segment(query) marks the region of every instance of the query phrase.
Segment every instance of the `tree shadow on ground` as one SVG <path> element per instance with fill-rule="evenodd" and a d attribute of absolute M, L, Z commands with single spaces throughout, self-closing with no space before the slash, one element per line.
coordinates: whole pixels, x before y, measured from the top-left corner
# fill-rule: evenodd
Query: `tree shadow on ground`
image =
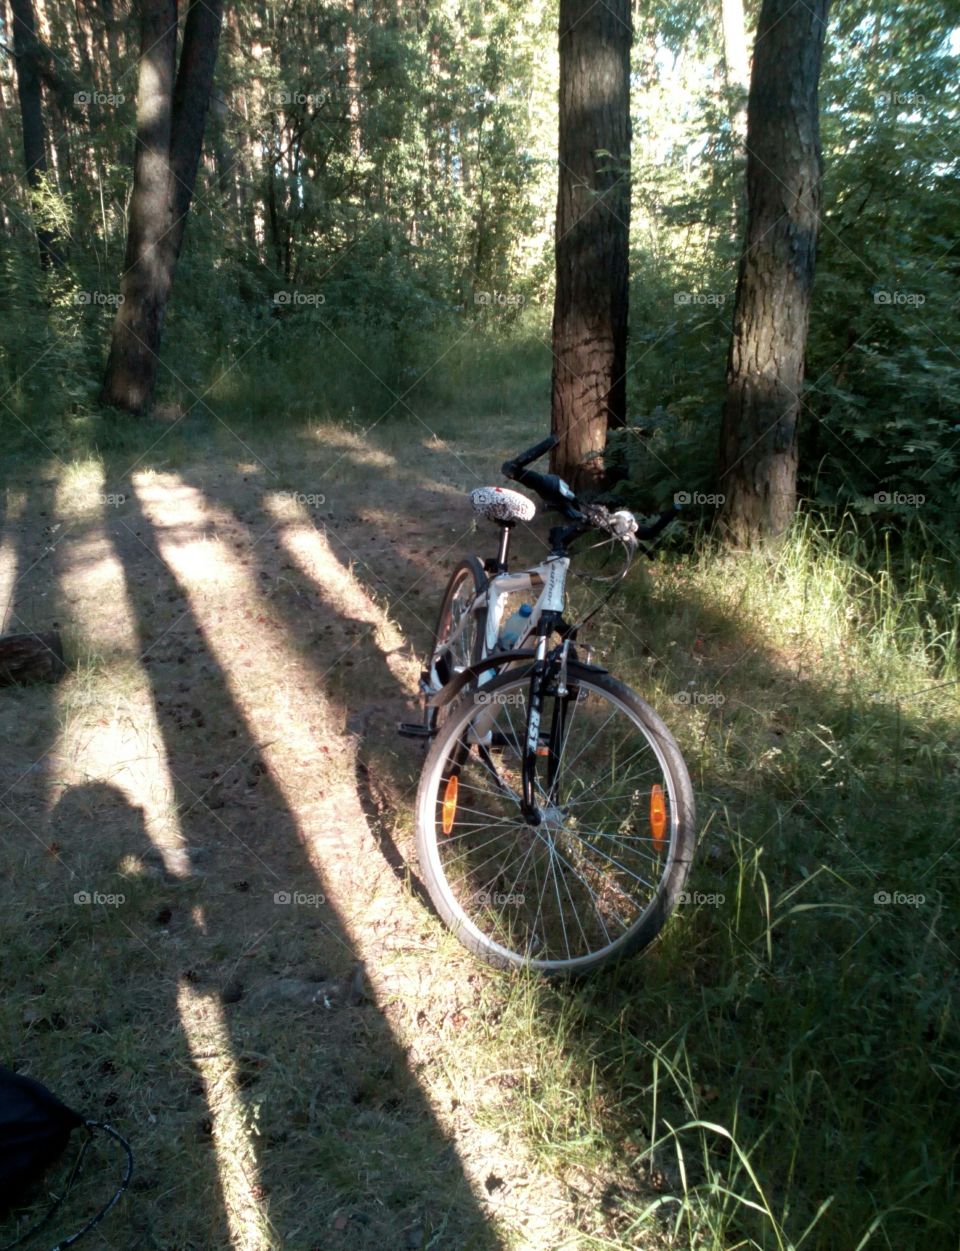
<path fill-rule="evenodd" d="M 86 1117 L 118 1121 L 133 1140 L 139 1163 L 131 1194 L 102 1230 L 113 1246 L 154 1245 L 151 1221 L 137 1197 L 157 1184 L 149 1149 L 158 1131 L 137 1132 L 145 1104 L 154 1122 L 164 1111 L 153 1099 L 152 1074 L 129 1064 L 129 1048 L 162 1047 L 165 1059 L 189 1087 L 191 1060 L 173 1002 L 159 994 L 153 958 L 145 943 L 132 941 L 117 894 L 131 895 L 131 886 L 117 865 L 122 851 L 134 859 L 144 853 L 146 840 L 141 818 L 118 789 L 97 783 L 63 789 L 62 687 L 38 685 L 0 689 L 2 876 L 4 934 L 3 1062 L 40 1080 Z M 26 492 L 25 506 L 0 534 L 17 548 L 6 625 L 8 632 L 39 632 L 64 626 L 68 651 L 74 640 L 70 627 L 71 610 L 60 581 L 74 542 L 86 527 L 59 519 L 54 478 L 47 477 Z M 76 1184 L 49 1230 L 50 1236 L 74 1232 L 111 1197 L 120 1175 L 116 1145 L 98 1137 L 88 1152 Z M 226 1215 L 214 1161 L 202 1156 L 194 1161 L 196 1194 L 202 1195 L 211 1246 L 229 1246 Z M 78 1144 L 75 1140 L 65 1156 L 44 1178 L 35 1202 L 16 1217 L 20 1229 L 31 1226 L 61 1190 Z M 152 994 L 162 1028 L 148 1040 L 144 1024 Z"/>
<path fill-rule="evenodd" d="M 410 1069 L 407 1056 L 380 1013 L 343 920 L 325 897 L 321 863 L 305 851 L 305 830 L 276 774 L 276 761 L 237 701 L 235 676 L 225 674 L 196 583 L 169 558 L 204 542 L 204 518 L 169 523 L 141 508 L 134 485 L 127 483 L 128 509 L 111 525 L 110 544 L 122 567 L 136 635 L 133 659 L 149 676 L 146 706 L 131 689 L 123 713 L 148 739 L 154 716 L 157 736 L 150 749 L 169 781 L 167 803 L 151 795 L 147 827 L 119 791 L 100 782 L 66 791 L 52 823 L 82 852 L 83 872 L 131 898 L 113 912 L 79 908 L 95 952 L 96 972 L 88 968 L 88 946 L 65 938 L 63 922 L 52 933 L 52 952 L 71 967 L 56 991 L 58 1021 L 91 1014 L 96 1081 L 84 1069 L 83 1107 L 105 1102 L 122 1127 L 128 1117 L 140 1120 L 137 1190 L 153 1209 L 147 1230 L 141 1205 L 129 1200 L 103 1229 L 112 1246 L 157 1245 L 156 1239 L 206 1251 L 245 1239 L 306 1250 L 316 1245 L 424 1245 L 442 1230 L 458 1246 L 494 1249 L 500 1240 L 475 1202 L 448 1136 L 439 1126 Z M 77 1041 L 65 1026 L 48 1034 L 54 1070 L 69 1071 Z M 42 891 L 51 873 L 44 860 L 54 842 L 45 825 L 37 840 L 32 890 Z M 87 712 L 115 720 L 119 706 L 94 687 Z M 228 1185 L 231 1226 L 215 1187 Z M 182 1200 L 156 1205 L 157 1196 L 179 1193 Z M 89 1005 L 93 982 L 102 989 L 98 1005 Z M 78 1088 L 58 1086 L 68 1103 Z"/>

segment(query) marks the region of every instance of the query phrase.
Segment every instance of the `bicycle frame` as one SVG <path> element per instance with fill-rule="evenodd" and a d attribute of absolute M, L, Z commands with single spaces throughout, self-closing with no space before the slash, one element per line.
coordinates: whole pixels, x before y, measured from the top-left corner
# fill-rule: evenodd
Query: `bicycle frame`
<path fill-rule="evenodd" d="M 571 558 L 557 555 L 549 557 L 539 565 L 525 571 L 500 573 L 491 578 L 485 591 L 477 597 L 475 608 L 487 608 L 485 636 L 483 642 L 483 658 L 499 651 L 498 642 L 506 598 L 512 594 L 521 594 L 541 588 L 532 609 L 528 625 L 511 650 L 522 648 L 526 640 L 539 634 L 539 625 L 544 613 L 562 613 L 565 601 L 565 585 Z M 492 671 L 482 675 L 478 682 L 480 686 L 492 676 Z"/>
<path fill-rule="evenodd" d="M 548 636 L 562 620 L 570 558 L 563 553 L 554 553 L 538 565 L 526 570 L 512 573 L 504 568 L 504 543 L 498 563 L 501 571 L 491 577 L 484 591 L 477 596 L 472 607 L 473 613 L 486 609 L 486 624 L 480 660 L 470 667 L 475 669 L 488 657 L 522 651 L 526 641 L 536 638 L 522 767 L 523 790 L 522 809 L 532 824 L 539 824 L 541 816 L 535 802 L 536 770 L 539 749 L 544 686 L 550 664 L 547 660 Z M 527 626 L 512 648 L 505 653 L 498 643 L 505 604 L 509 595 L 538 591 Z M 554 716 L 549 735 L 549 777 L 551 784 L 564 736 L 565 710 L 561 704 Z M 492 708 L 481 709 L 470 730 L 470 738 L 483 750 L 496 711 Z M 496 677 L 498 668 L 477 672 L 477 689 Z M 568 645 L 564 643 L 560 663 L 561 673 L 565 674 Z M 453 638 L 466 628 L 468 617 L 466 613 Z"/>

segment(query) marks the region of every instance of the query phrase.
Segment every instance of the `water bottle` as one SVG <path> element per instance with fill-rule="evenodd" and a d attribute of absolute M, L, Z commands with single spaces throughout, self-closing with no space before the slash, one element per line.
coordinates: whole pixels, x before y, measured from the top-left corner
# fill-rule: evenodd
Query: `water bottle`
<path fill-rule="evenodd" d="M 511 650 L 516 646 L 522 636 L 527 630 L 532 612 L 532 608 L 529 604 L 523 603 L 502 626 L 499 642 L 500 650 Z"/>

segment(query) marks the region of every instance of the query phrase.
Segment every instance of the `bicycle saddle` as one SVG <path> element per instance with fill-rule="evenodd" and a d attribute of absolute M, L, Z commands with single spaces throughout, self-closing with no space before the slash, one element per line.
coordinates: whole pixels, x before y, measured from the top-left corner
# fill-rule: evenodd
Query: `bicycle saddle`
<path fill-rule="evenodd" d="M 518 492 L 500 486 L 475 488 L 469 495 L 475 512 L 479 515 L 493 521 L 502 523 L 532 520 L 536 512 L 536 506 L 531 500 Z"/>

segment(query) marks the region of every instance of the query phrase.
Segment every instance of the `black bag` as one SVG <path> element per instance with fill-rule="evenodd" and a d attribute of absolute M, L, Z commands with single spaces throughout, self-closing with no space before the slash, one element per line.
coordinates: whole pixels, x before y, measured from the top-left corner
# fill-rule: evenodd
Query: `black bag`
<path fill-rule="evenodd" d="M 40 1180 L 44 1172 L 64 1151 L 74 1130 L 83 1127 L 87 1133 L 63 1192 L 39 1223 L 1 1250 L 6 1251 L 30 1238 L 45 1225 L 62 1203 L 78 1173 L 94 1129 L 100 1129 L 120 1142 L 126 1151 L 127 1163 L 124 1177 L 110 1202 L 77 1233 L 59 1242 L 55 1251 L 69 1246 L 100 1221 L 114 1205 L 126 1188 L 132 1175 L 133 1159 L 129 1144 L 109 1125 L 86 1119 L 68 1107 L 38 1081 L 0 1067 L 0 1216 L 14 1206 L 27 1201 L 30 1188 Z"/>
<path fill-rule="evenodd" d="M 65 1105 L 40 1083 L 30 1078 L 0 1067 L 0 1214 L 25 1197 L 29 1187 L 39 1180 L 44 1170 L 65 1151 L 71 1132 L 84 1124 L 84 1119 Z"/>

